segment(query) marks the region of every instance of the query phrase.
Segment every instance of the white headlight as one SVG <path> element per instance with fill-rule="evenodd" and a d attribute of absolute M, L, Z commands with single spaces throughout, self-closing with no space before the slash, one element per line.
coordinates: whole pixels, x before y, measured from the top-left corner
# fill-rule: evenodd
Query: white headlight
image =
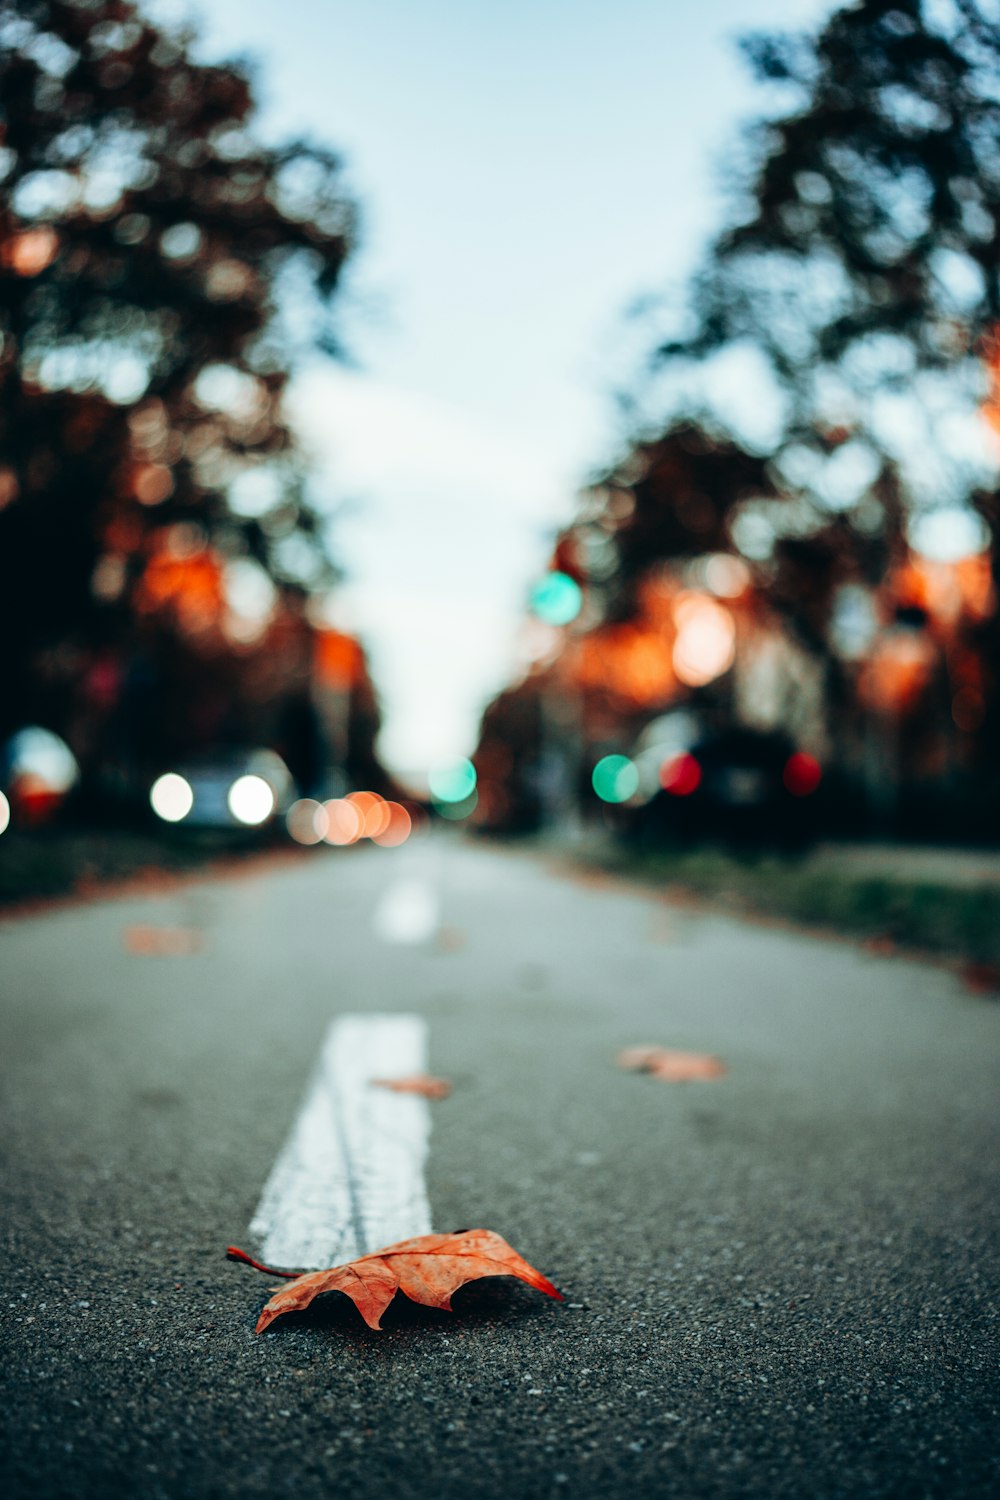
<path fill-rule="evenodd" d="M 230 787 L 227 800 L 229 809 L 235 819 L 247 826 L 261 825 L 273 813 L 275 805 L 274 792 L 268 783 L 259 776 L 249 774 L 239 777 Z"/>
<path fill-rule="evenodd" d="M 154 812 L 163 820 L 172 823 L 181 822 L 192 809 L 194 798 L 193 790 L 185 778 L 176 773 L 166 773 L 157 779 L 150 790 L 150 802 Z"/>
<path fill-rule="evenodd" d="M 10 820 L 10 805 L 6 796 L 0 791 L 0 834 L 7 830 Z"/>

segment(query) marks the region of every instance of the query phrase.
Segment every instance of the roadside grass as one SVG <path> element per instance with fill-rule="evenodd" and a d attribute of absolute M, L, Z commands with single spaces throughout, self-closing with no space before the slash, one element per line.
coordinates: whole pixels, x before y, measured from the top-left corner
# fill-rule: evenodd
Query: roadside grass
<path fill-rule="evenodd" d="M 873 944 L 908 948 L 975 965 L 1000 966 L 1000 885 L 963 885 L 932 878 L 910 878 L 901 874 L 867 874 L 838 861 L 835 850 L 784 859 L 772 854 L 738 856 L 716 848 L 640 853 L 623 845 L 609 845 L 580 854 L 588 866 L 654 886 L 669 896 L 693 895 L 742 914 L 761 914 L 807 926 L 845 933 Z"/>
<path fill-rule="evenodd" d="M 85 898 L 127 883 L 143 889 L 156 889 L 182 878 L 225 865 L 241 864 L 272 852 L 267 844 L 212 835 L 189 837 L 160 836 L 153 830 L 61 828 L 10 830 L 0 839 L 0 909 L 14 909 L 25 904 L 74 896 Z"/>

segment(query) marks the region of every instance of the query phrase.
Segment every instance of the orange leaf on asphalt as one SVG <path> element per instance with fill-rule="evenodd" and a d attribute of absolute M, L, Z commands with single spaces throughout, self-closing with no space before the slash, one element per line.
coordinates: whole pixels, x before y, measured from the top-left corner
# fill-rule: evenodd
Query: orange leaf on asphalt
<path fill-rule="evenodd" d="M 398 1078 L 378 1078 L 369 1080 L 372 1085 L 400 1093 L 412 1094 L 435 1100 L 447 1098 L 451 1092 L 451 1083 L 444 1079 L 425 1074 L 417 1074 Z"/>
<path fill-rule="evenodd" d="M 162 927 L 151 925 L 136 925 L 125 928 L 123 934 L 123 945 L 128 952 L 141 955 L 168 956 L 188 955 L 199 951 L 202 946 L 202 934 L 197 929 L 178 927 Z"/>
<path fill-rule="evenodd" d="M 414 1302 L 450 1311 L 452 1294 L 467 1282 L 487 1277 L 513 1276 L 559 1301 L 563 1296 L 548 1280 L 519 1256 L 499 1234 L 479 1228 L 448 1234 L 430 1234 L 402 1241 L 338 1267 L 299 1276 L 272 1296 L 261 1313 L 255 1332 L 260 1333 L 281 1315 L 304 1310 L 320 1294 L 340 1290 L 354 1302 L 369 1328 L 380 1331 L 380 1319 L 398 1290 Z M 232 1246 L 226 1254 L 269 1271 Z M 286 1272 L 269 1273 L 288 1276 Z"/>
<path fill-rule="evenodd" d="M 454 926 L 444 925 L 439 928 L 437 935 L 437 947 L 440 952 L 455 952 L 461 950 L 465 944 L 465 936 L 462 930 Z"/>
<path fill-rule="evenodd" d="M 969 962 L 963 965 L 958 971 L 965 986 L 971 993 L 984 995 L 994 993 L 1000 993 L 1000 966 L 994 964 Z"/>
<path fill-rule="evenodd" d="M 627 1069 L 644 1072 L 664 1081 L 679 1082 L 720 1078 L 728 1072 L 726 1065 L 718 1058 L 712 1055 L 692 1053 L 655 1046 L 645 1046 L 623 1050 L 618 1057 L 619 1066 Z"/>

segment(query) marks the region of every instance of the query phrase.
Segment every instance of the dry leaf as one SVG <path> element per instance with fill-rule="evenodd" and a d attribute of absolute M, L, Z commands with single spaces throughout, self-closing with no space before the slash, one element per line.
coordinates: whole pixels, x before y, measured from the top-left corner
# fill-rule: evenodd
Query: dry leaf
<path fill-rule="evenodd" d="M 664 1081 L 677 1082 L 720 1078 L 727 1073 L 726 1065 L 718 1058 L 711 1055 L 686 1052 L 655 1046 L 646 1046 L 623 1050 L 618 1057 L 618 1063 L 623 1068 L 644 1072 Z"/>
<path fill-rule="evenodd" d="M 437 935 L 437 947 L 440 952 L 457 952 L 465 946 L 465 936 L 462 930 L 454 926 L 444 925 L 439 928 Z"/>
<path fill-rule="evenodd" d="M 450 1311 L 452 1294 L 469 1281 L 492 1276 L 513 1276 L 552 1297 L 562 1301 L 562 1293 L 512 1249 L 501 1236 L 489 1230 L 473 1229 L 449 1234 L 433 1234 L 407 1239 L 333 1269 L 297 1275 L 290 1285 L 277 1292 L 264 1307 L 254 1331 L 260 1333 L 282 1314 L 304 1310 L 320 1294 L 337 1290 L 349 1296 L 370 1328 L 380 1330 L 380 1319 L 398 1290 L 417 1303 Z M 269 1273 L 288 1277 L 290 1273 L 270 1270 L 232 1246 L 226 1253 Z"/>
<path fill-rule="evenodd" d="M 868 938 L 862 941 L 861 948 L 867 953 L 877 957 L 894 957 L 898 952 L 898 946 L 894 939 L 887 934 L 880 934 Z"/>
<path fill-rule="evenodd" d="M 667 944 L 675 942 L 677 937 L 677 929 L 671 917 L 665 914 L 658 914 L 650 926 L 648 937 L 651 942 Z"/>
<path fill-rule="evenodd" d="M 398 1078 L 378 1078 L 370 1080 L 371 1085 L 387 1089 L 399 1093 L 412 1094 L 435 1100 L 447 1098 L 451 1092 L 451 1083 L 444 1079 L 425 1074 L 417 1074 Z"/>
<path fill-rule="evenodd" d="M 965 986 L 971 993 L 982 995 L 1000 992 L 1000 966 L 994 964 L 969 962 L 963 965 L 958 971 Z"/>
<path fill-rule="evenodd" d="M 193 954 L 202 948 L 202 935 L 197 929 L 178 927 L 174 928 L 149 925 L 135 925 L 125 929 L 123 933 L 123 945 L 128 952 L 136 954 L 176 956 Z"/>

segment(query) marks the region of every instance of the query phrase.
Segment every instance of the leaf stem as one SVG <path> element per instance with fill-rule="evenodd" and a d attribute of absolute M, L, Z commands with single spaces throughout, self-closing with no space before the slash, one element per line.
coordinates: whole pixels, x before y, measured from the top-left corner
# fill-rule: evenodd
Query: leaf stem
<path fill-rule="evenodd" d="M 304 1273 L 297 1271 L 281 1270 L 266 1265 L 254 1259 L 235 1246 L 228 1246 L 226 1252 L 227 1258 L 243 1262 L 260 1271 L 273 1276 L 289 1279 L 297 1279 Z"/>

